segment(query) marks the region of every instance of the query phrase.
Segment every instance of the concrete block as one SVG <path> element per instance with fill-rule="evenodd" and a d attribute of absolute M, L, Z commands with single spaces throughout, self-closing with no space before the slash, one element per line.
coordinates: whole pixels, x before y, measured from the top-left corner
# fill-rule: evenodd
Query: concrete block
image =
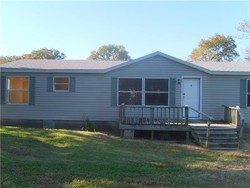
<path fill-rule="evenodd" d="M 123 137 L 126 138 L 133 139 L 134 137 L 135 130 L 124 130 L 123 133 Z"/>

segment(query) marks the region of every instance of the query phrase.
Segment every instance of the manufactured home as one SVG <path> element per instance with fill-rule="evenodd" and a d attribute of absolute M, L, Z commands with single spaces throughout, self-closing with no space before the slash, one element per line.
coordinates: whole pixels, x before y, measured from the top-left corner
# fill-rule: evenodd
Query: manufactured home
<path fill-rule="evenodd" d="M 201 120 L 211 116 L 214 121 L 223 121 L 227 115 L 226 108 L 236 108 L 240 113 L 245 124 L 245 130 L 249 129 L 250 119 L 250 63 L 228 62 L 187 62 L 160 52 L 156 52 L 130 61 L 109 61 L 87 60 L 21 60 L 1 65 L 1 121 L 2 125 L 20 124 L 58 127 L 66 125 L 73 127 L 87 119 L 96 123 L 99 129 L 126 130 L 134 124 L 153 124 L 157 121 L 151 115 L 158 118 L 158 123 L 170 126 L 174 122 L 179 127 L 188 124 L 187 120 Z"/>

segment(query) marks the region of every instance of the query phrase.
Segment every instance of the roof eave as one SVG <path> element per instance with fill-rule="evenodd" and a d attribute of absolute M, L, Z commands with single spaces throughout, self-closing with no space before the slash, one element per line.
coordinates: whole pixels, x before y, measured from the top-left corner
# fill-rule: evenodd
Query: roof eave
<path fill-rule="evenodd" d="M 79 70 L 73 69 L 59 69 L 61 70 L 55 69 L 28 69 L 12 68 L 2 68 L 1 67 L 0 72 L 5 73 L 36 73 L 105 73 L 105 70 L 92 69 L 88 69 L 84 70 L 84 69 Z"/>
<path fill-rule="evenodd" d="M 237 71 L 239 72 L 233 71 L 211 71 L 211 75 L 222 75 L 226 76 L 227 75 L 242 76 L 250 76 L 250 72 L 242 71 Z"/>

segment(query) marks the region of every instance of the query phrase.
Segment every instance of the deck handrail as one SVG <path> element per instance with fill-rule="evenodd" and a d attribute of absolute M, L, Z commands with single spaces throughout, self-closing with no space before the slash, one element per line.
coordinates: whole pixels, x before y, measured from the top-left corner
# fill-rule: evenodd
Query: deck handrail
<path fill-rule="evenodd" d="M 192 107 L 188 106 L 189 108 L 190 109 L 191 109 L 196 112 L 208 118 L 208 120 L 213 120 L 215 119 L 211 116 L 207 115 L 207 114 L 196 109 Z"/>
<path fill-rule="evenodd" d="M 189 106 L 189 108 L 198 113 L 206 117 L 207 119 L 208 117 L 207 125 L 206 136 L 205 143 L 205 147 L 208 148 L 209 148 L 209 144 L 210 130 L 210 126 L 213 119 L 214 121 L 214 118 L 213 117 L 206 114 L 205 113 L 195 109 Z"/>

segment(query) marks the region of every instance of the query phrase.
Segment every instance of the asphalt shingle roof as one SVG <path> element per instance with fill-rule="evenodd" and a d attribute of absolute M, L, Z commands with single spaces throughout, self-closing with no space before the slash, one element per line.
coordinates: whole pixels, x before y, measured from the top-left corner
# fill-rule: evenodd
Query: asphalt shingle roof
<path fill-rule="evenodd" d="M 111 61 L 91 60 L 48 60 L 40 59 L 42 60 L 34 59 L 22 59 L 24 60 L 20 60 L 1 65 L 0 67 L 5 68 L 10 68 L 29 69 L 33 69 L 54 70 L 66 70 L 64 69 L 71 70 L 101 70 L 110 68 L 121 64 L 125 62 L 126 61 Z"/>
<path fill-rule="evenodd" d="M 198 66 L 202 67 L 211 71 L 220 71 L 241 72 L 250 72 L 250 63 L 246 62 L 192 62 L 192 64 L 194 64 Z"/>
<path fill-rule="evenodd" d="M 229 74 L 246 75 L 250 75 L 250 63 L 244 62 L 187 62 L 160 52 L 155 52 L 153 53 L 134 60 L 128 61 L 112 61 L 90 60 L 22 60 L 11 62 L 6 64 L 0 65 L 0 72 L 63 72 L 86 73 L 103 73 L 123 67 L 155 56 L 161 56 L 176 62 L 210 74 L 223 74 L 227 75 Z"/>

